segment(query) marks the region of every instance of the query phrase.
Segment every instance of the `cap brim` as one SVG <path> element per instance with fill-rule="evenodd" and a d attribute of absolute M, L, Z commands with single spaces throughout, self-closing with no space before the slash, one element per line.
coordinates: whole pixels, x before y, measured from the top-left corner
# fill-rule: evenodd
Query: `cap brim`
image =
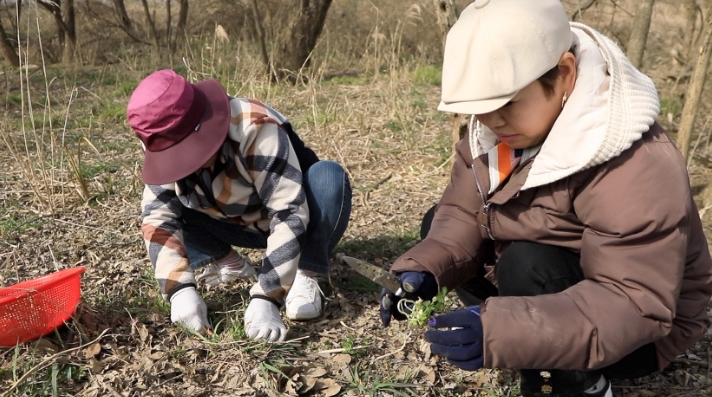
<path fill-rule="evenodd" d="M 484 100 L 468 101 L 454 102 L 446 103 L 441 101 L 438 107 L 440 111 L 455 113 L 471 115 L 485 114 L 496 110 L 507 104 L 516 94 L 516 92 L 513 94 L 496 98 Z"/>
<path fill-rule="evenodd" d="M 206 80 L 193 84 L 193 88 L 204 94 L 206 99 L 205 110 L 200 122 L 200 128 L 176 144 L 165 150 L 153 152 L 146 150 L 144 154 L 144 164 L 142 172 L 142 181 L 147 184 L 158 185 L 176 182 L 196 171 L 215 154 L 222 145 L 228 133 L 229 124 L 231 115 L 228 96 L 221 84 L 215 80 Z"/>

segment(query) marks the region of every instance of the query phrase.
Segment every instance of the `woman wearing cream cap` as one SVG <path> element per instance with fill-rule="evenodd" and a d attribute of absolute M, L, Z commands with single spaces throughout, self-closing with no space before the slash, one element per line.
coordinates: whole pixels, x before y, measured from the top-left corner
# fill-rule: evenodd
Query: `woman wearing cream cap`
<path fill-rule="evenodd" d="M 712 294 L 712 261 L 690 189 L 685 163 L 677 148 L 658 124 L 659 100 L 653 81 L 633 67 L 613 41 L 586 25 L 570 22 L 559 0 L 476 0 L 463 13 L 448 35 L 444 58 L 440 110 L 473 115 L 468 135 L 459 142 L 451 179 L 437 206 L 424 219 L 423 240 L 395 261 L 392 269 L 400 278 L 407 297 L 432 298 L 439 287 L 455 288 L 467 308 L 430 319 L 431 330 L 425 332 L 432 351 L 462 369 L 497 368 L 520 368 L 522 396 L 612 396 L 610 379 L 640 377 L 662 369 L 702 337 L 710 323 L 706 309 Z M 403 317 L 394 293 L 382 292 L 381 315 L 384 324 Z"/>

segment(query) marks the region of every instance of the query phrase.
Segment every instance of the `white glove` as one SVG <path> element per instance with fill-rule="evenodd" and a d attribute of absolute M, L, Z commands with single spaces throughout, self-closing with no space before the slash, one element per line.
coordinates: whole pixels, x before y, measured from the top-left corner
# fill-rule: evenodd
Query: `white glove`
<path fill-rule="evenodd" d="M 192 329 L 203 335 L 210 326 L 207 316 L 207 307 L 202 297 L 199 295 L 194 287 L 188 287 L 180 290 L 173 294 L 170 299 L 171 307 L 171 321 L 174 323 L 179 323 L 188 328 Z"/>
<path fill-rule="evenodd" d="M 285 339 L 287 331 L 286 327 L 282 321 L 278 307 L 270 301 L 263 299 L 256 298 L 251 300 L 245 312 L 244 321 L 245 331 L 250 339 L 267 340 L 271 342 L 282 341 Z"/>

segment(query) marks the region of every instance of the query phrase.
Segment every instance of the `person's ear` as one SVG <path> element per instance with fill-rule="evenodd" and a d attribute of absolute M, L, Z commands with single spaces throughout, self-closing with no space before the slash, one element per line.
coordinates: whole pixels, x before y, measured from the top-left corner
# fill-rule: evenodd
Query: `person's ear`
<path fill-rule="evenodd" d="M 574 88 L 577 75 L 577 69 L 576 58 L 572 53 L 567 51 L 561 57 L 558 64 L 559 72 L 559 77 L 561 80 L 562 87 L 565 92 L 570 96 Z"/>

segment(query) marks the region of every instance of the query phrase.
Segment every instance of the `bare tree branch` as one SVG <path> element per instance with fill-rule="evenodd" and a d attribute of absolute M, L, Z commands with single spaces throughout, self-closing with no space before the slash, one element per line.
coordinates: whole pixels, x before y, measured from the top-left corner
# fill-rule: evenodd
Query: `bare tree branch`
<path fill-rule="evenodd" d="M 146 0 L 142 0 L 143 8 L 144 8 L 145 16 L 147 23 L 149 26 L 151 37 L 153 40 L 153 45 L 158 46 L 158 37 L 154 21 L 151 16 L 150 10 Z"/>
<path fill-rule="evenodd" d="M 702 39 L 698 44 L 698 49 L 697 58 L 692 78 L 689 84 L 683 109 L 680 124 L 677 143 L 685 159 L 688 160 L 690 156 L 690 145 L 692 133 L 703 91 L 710 60 L 710 55 L 712 51 L 712 24 L 708 21 L 712 12 L 712 8 L 709 9 L 707 17 L 708 22 L 704 25 L 704 34 Z"/>
<path fill-rule="evenodd" d="M 257 0 L 252 0 L 252 6 L 253 16 L 255 20 L 255 25 L 257 32 L 262 57 L 265 65 L 270 76 L 270 78 L 274 79 L 277 77 L 270 60 L 268 55 L 267 50 L 264 31 L 261 17 L 259 13 Z"/>
<path fill-rule="evenodd" d="M 82 2 L 84 7 L 84 11 L 89 15 L 95 20 L 101 23 L 103 27 L 110 28 L 114 28 L 118 29 L 122 31 L 132 40 L 139 43 L 147 45 L 153 45 L 153 44 L 139 37 L 137 32 L 133 29 L 128 29 L 123 25 L 119 22 L 113 21 L 108 19 L 104 17 L 105 14 L 101 12 L 96 12 L 91 6 L 91 2 Z"/>
<path fill-rule="evenodd" d="M 650 28 L 654 5 L 654 0 L 638 0 L 637 7 L 630 36 L 626 48 L 626 55 L 637 69 L 642 66 L 644 53 Z"/>
<path fill-rule="evenodd" d="M 53 15 L 55 19 L 56 24 L 62 29 L 66 31 L 68 27 L 65 23 L 62 18 L 60 6 L 58 2 L 51 0 L 37 0 L 37 3 L 43 7 Z"/>
<path fill-rule="evenodd" d="M 2 53 L 7 65 L 15 67 L 19 66 L 19 57 L 14 47 L 11 43 L 7 36 L 4 28 L 2 24 L 2 20 L 0 17 L 0 48 L 2 49 Z"/>
<path fill-rule="evenodd" d="M 579 20 L 583 13 L 594 5 L 599 1 L 597 0 L 587 0 L 586 3 L 579 5 L 577 8 L 569 17 L 570 20 L 575 21 Z"/>
<path fill-rule="evenodd" d="M 126 30 L 130 30 L 132 26 L 132 22 L 130 18 L 127 13 L 125 5 L 124 0 L 113 0 L 114 9 L 121 25 Z"/>

